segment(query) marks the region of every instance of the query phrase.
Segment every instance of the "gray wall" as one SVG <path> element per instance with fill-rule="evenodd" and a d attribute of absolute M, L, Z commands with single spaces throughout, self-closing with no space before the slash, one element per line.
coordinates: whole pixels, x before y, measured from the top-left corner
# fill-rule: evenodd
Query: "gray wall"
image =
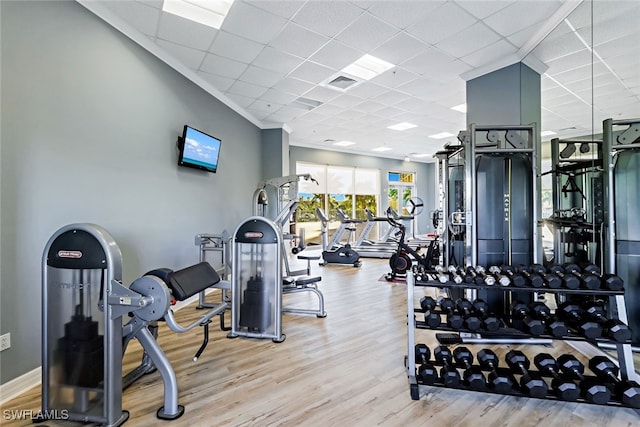
<path fill-rule="evenodd" d="M 356 167 L 375 169 L 380 170 L 382 200 L 380 200 L 380 208 L 385 210 L 388 205 L 387 192 L 388 187 L 387 178 L 387 172 L 393 171 L 398 172 L 416 172 L 416 178 L 417 196 L 423 200 L 425 205 L 423 213 L 418 216 L 418 229 L 420 233 L 426 233 L 434 230 L 432 224 L 430 213 L 437 208 L 436 178 L 435 163 L 407 162 L 399 160 L 337 152 L 320 150 L 303 147 L 291 146 L 290 151 L 290 170 L 292 174 L 296 172 L 295 165 L 297 161 L 338 166 Z M 295 132 L 292 137 L 295 141 Z"/>
<path fill-rule="evenodd" d="M 0 299 L 0 333 L 11 332 L 12 347 L 0 354 L 0 384 L 40 366 L 41 256 L 47 240 L 61 226 L 76 222 L 95 222 L 110 231 L 124 254 L 124 278 L 126 285 L 152 267 L 182 268 L 199 260 L 193 236 L 198 233 L 232 231 L 240 219 L 252 214 L 251 198 L 257 182 L 262 178 L 259 154 L 262 131 L 74 2 L 1 2 L 1 7 L 2 115 L 1 138 L 1 233 L 2 261 Z M 220 166 L 216 175 L 176 166 L 175 140 L 186 123 L 222 139 Z"/>

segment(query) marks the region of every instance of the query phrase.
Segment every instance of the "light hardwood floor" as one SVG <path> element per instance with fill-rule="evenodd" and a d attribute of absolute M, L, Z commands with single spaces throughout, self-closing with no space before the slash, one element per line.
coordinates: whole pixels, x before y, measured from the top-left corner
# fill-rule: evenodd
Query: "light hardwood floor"
<path fill-rule="evenodd" d="M 440 388 L 429 388 L 418 401 L 411 400 L 403 360 L 407 352 L 406 315 L 406 288 L 404 284 L 381 282 L 380 277 L 389 270 L 385 260 L 365 259 L 361 268 L 335 265 L 313 267 L 314 273 L 322 275 L 321 289 L 325 296 L 328 316 L 324 319 L 301 315 L 284 315 L 283 330 L 287 338 L 283 343 L 245 338 L 228 339 L 217 323 L 211 324 L 210 344 L 196 364 L 192 358 L 202 339 L 201 328 L 179 336 L 161 327 L 159 341 L 169 358 L 178 376 L 180 403 L 187 408 L 183 417 L 170 422 L 157 420 L 155 413 L 162 404 L 163 387 L 158 372 L 145 376 L 124 392 L 123 407 L 130 412 L 129 426 L 146 426 L 163 424 L 174 426 L 367 426 L 548 426 L 640 426 L 640 412 L 630 409 L 522 398 Z M 1 410 L 40 410 L 40 388 L 36 387 L 2 406 Z M 500 356 L 510 348 L 520 348 L 531 357 L 544 350 L 554 355 L 577 350 L 558 340 L 550 347 L 528 346 L 492 346 Z M 309 293 L 285 295 L 285 304 L 314 306 L 316 297 Z M 134 342 L 125 355 L 125 372 L 135 366 L 141 355 L 140 347 Z M 415 339 L 433 348 L 436 344 L 433 331 L 419 330 Z M 185 323 L 201 313 L 190 306 L 177 312 L 177 318 Z M 0 424 L 8 426 L 32 425 L 26 421 L 10 421 L 2 419 Z M 416 298 L 432 290 L 418 289 Z M 469 346 L 475 353 L 481 346 Z"/>

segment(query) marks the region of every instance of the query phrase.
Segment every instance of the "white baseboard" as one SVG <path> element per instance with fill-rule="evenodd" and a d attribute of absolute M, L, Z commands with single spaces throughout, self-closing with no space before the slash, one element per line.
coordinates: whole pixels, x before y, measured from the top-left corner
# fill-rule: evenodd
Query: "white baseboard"
<path fill-rule="evenodd" d="M 5 383 L 0 385 L 0 404 L 3 404 L 25 392 L 41 383 L 42 375 L 42 370 L 40 365 L 39 367 Z M 179 310 L 194 302 L 199 301 L 199 295 L 197 294 L 183 301 L 179 302 L 172 308 L 174 312 Z M 205 291 L 206 296 L 217 290 L 210 288 Z"/>
<path fill-rule="evenodd" d="M 0 404 L 3 404 L 25 392 L 35 386 L 40 385 L 42 377 L 41 367 L 38 367 L 12 380 L 0 385 Z"/>

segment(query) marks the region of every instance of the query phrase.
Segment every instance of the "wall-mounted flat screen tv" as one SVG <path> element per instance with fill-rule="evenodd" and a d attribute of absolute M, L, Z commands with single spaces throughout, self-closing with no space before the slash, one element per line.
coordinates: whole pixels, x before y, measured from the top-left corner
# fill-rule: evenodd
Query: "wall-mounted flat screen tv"
<path fill-rule="evenodd" d="M 215 173 L 217 171 L 221 144 L 221 140 L 185 124 L 182 137 L 179 143 L 179 148 L 178 165 L 183 166 L 190 167 Z"/>

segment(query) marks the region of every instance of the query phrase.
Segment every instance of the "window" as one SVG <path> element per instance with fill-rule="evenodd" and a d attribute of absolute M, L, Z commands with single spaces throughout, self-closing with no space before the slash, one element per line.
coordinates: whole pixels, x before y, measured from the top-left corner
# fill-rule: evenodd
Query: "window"
<path fill-rule="evenodd" d="M 322 208 L 330 219 L 335 219 L 337 208 L 341 208 L 350 218 L 366 219 L 365 207 L 377 214 L 380 194 L 380 174 L 378 170 L 349 167 L 322 165 L 300 162 L 296 162 L 296 174 L 308 173 L 318 181 L 318 185 L 310 181 L 301 182 L 299 186 L 299 205 L 296 218 L 296 233 L 299 227 L 305 228 L 305 237 L 308 242 L 316 243 L 320 241 L 320 223 L 316 213 L 316 208 Z M 329 224 L 329 235 L 339 226 L 339 222 L 334 221 Z M 364 224 L 357 226 L 356 236 L 362 231 Z"/>

